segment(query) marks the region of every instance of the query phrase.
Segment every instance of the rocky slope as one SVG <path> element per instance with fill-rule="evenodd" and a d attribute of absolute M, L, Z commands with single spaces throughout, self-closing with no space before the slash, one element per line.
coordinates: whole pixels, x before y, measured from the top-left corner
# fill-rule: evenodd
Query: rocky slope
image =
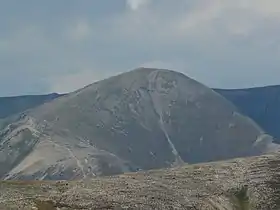
<path fill-rule="evenodd" d="M 270 135 L 274 137 L 276 142 L 280 144 L 280 130 L 278 125 L 280 124 L 280 86 L 266 86 L 268 87 L 263 87 L 243 89 L 213 89 L 215 91 L 223 96 L 235 105 L 241 113 L 249 117 L 253 120 Z M 54 93 L 47 95 L 24 96 L 8 97 L 0 97 L 0 118 L 4 118 L 14 114 L 22 112 L 28 110 L 26 109 L 34 108 L 44 103 L 49 102 L 64 95 Z"/>
<path fill-rule="evenodd" d="M 276 142 L 280 144 L 280 86 L 270 86 L 266 87 L 254 88 L 247 89 L 225 90 L 216 89 L 216 91 L 222 95 L 237 106 L 241 112 L 253 119 L 256 122 L 268 133 L 276 138 Z"/>
<path fill-rule="evenodd" d="M 272 143 L 272 138 L 264 133 L 252 120 L 238 113 L 233 105 L 214 91 L 180 73 L 167 70 L 151 69 L 138 69 L 93 84 L 19 115 L 0 121 L 0 176 L 4 179 L 65 179 L 84 178 L 97 175 L 108 175 L 131 171 L 143 170 L 180 165 L 185 162 L 194 163 L 226 159 L 236 157 L 261 154 L 268 150 L 277 148 Z"/>
<path fill-rule="evenodd" d="M 25 210 L 36 209 L 41 210 L 46 209 L 50 210 L 67 209 L 71 210 L 76 209 L 145 209 L 172 210 L 170 209 L 203 210 L 280 210 L 280 166 L 280 153 L 275 153 L 264 156 L 239 159 L 204 164 L 190 165 L 169 169 L 126 174 L 112 177 L 98 178 L 90 180 L 53 182 L 40 181 L 36 182 L 4 181 L 0 181 L 0 209 L 18 209 Z"/>

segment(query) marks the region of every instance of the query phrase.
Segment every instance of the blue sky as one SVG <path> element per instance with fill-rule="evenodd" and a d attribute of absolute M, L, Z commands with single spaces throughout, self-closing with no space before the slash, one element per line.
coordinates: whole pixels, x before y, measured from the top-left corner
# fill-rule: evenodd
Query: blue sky
<path fill-rule="evenodd" d="M 274 84 L 280 84 L 280 0 L 147 0 L 23 0 L 2 0 L 0 8 L 0 96 L 72 91 L 95 81 L 142 66 L 147 67 L 166 68 L 179 71 L 211 87 L 232 88 L 259 86 Z"/>

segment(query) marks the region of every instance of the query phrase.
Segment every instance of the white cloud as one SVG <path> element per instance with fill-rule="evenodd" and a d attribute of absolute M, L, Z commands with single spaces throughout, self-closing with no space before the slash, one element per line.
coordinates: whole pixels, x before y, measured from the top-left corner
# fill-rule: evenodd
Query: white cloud
<path fill-rule="evenodd" d="M 238 0 L 238 3 L 242 6 L 248 10 L 250 10 L 259 14 L 260 15 L 264 16 L 262 17 L 267 17 L 280 18 L 280 1 L 276 0 L 244 0 L 246 1 Z"/>
<path fill-rule="evenodd" d="M 49 81 L 51 85 L 50 91 L 52 92 L 65 93 L 74 91 L 94 82 L 100 79 L 102 79 L 102 76 L 95 72 L 90 70 L 82 70 L 80 71 L 75 73 L 63 75 L 57 76 L 59 77 L 53 77 L 49 79 L 51 81 Z"/>
<path fill-rule="evenodd" d="M 9 49 L 9 43 L 6 39 L 2 39 L 2 41 L 0 38 L 0 52 L 3 51 L 5 51 Z"/>
<path fill-rule="evenodd" d="M 61 5 L 53 8 L 53 13 L 48 13 L 44 6 L 36 5 L 36 17 L 31 16 L 34 4 L 27 0 L 26 7 L 14 13 L 6 12 L 0 7 L 0 11 L 3 16 L 0 26 L 4 29 L 0 31 L 0 76 L 0 83 L 6 84 L 3 78 L 12 78 L 24 73 L 26 80 L 26 84 L 35 84 L 30 81 L 47 77 L 51 91 L 68 92 L 106 76 L 114 75 L 119 69 L 124 71 L 142 66 L 173 69 L 181 71 L 194 78 L 208 85 L 216 87 L 239 87 L 278 83 L 280 63 L 279 57 L 280 53 L 280 0 L 274 0 L 143 0 L 123 0 L 127 5 L 115 3 L 107 5 L 101 1 L 89 1 L 85 4 L 79 4 L 75 1 L 71 1 L 69 5 L 78 10 L 67 10 L 64 3 L 57 3 L 53 0 L 46 2 L 49 6 L 53 4 Z M 11 89 L 14 82 L 10 82 Z M 1 85 L 2 89 L 8 87 Z M 101 70 L 106 69 L 106 74 Z"/>
<path fill-rule="evenodd" d="M 41 48 L 53 47 L 51 43 L 49 43 L 43 31 L 42 27 L 36 25 L 28 24 L 29 25 L 24 25 L 14 29 L 14 33 L 2 40 L 3 46 L 6 53 L 28 53 L 37 52 L 37 53 L 43 49 Z"/>
<path fill-rule="evenodd" d="M 158 0 L 150 1 L 148 6 L 147 0 L 127 0 L 127 4 L 131 9 L 135 10 L 143 5 L 147 5 L 146 9 L 140 12 L 134 13 L 126 13 L 120 16 L 119 20 L 114 20 L 116 34 L 121 33 L 126 36 L 131 36 L 134 40 L 137 36 L 144 37 L 142 36 L 157 37 L 152 40 L 157 42 L 161 40 L 176 42 L 172 39 L 186 39 L 187 36 L 205 39 L 208 35 L 215 36 L 220 33 L 229 33 L 229 35 L 248 36 L 257 28 L 264 26 L 264 21 L 274 21 L 280 19 L 280 1 L 276 0 L 269 0 L 265 1 L 261 0 L 238 0 L 234 1 L 228 0 L 212 0 L 208 1 L 204 0 L 188 1 L 182 0 L 172 1 Z M 227 34 L 221 34 L 221 36 L 225 36 Z M 177 42 L 182 40 L 176 40 Z"/>
<path fill-rule="evenodd" d="M 71 39 L 79 41 L 79 40 L 83 40 L 89 38 L 91 34 L 91 28 L 88 22 L 89 21 L 83 20 L 79 20 L 75 22 L 74 23 L 74 24 L 72 23 L 67 31 L 68 34 Z"/>
<path fill-rule="evenodd" d="M 265 1 L 259 0 L 214 0 L 208 1 L 202 0 L 190 1 L 180 0 L 176 1 L 162 0 L 158 1 L 138 0 L 126 0 L 127 5 L 132 11 L 139 10 L 136 12 L 125 11 L 112 19 L 106 19 L 106 29 L 104 35 L 104 40 L 108 40 L 119 52 L 135 59 L 134 65 L 135 69 L 140 66 L 172 69 L 184 72 L 189 76 L 211 86 L 218 87 L 244 87 L 254 85 L 277 82 L 274 76 L 261 77 L 258 73 L 258 79 L 254 79 L 250 76 L 256 71 L 260 71 L 262 67 L 272 63 L 274 67 L 267 71 L 275 75 L 275 67 L 280 64 L 275 60 L 275 52 L 265 52 L 273 47 L 278 54 L 277 48 L 280 44 L 277 34 L 280 22 L 280 7 L 278 1 L 270 0 Z M 125 55 L 119 62 L 127 62 Z M 143 5 L 145 9 L 140 10 Z"/>
<path fill-rule="evenodd" d="M 102 72 L 99 68 L 99 70 L 89 69 L 83 69 L 85 70 L 80 70 L 74 73 L 63 74 L 58 76 L 52 77 L 49 78 L 50 88 L 50 92 L 65 93 L 71 92 L 77 90 L 95 82 L 106 78 L 115 74 L 117 74 L 110 71 L 103 70 Z"/>
<path fill-rule="evenodd" d="M 136 10 L 143 6 L 147 5 L 150 1 L 151 0 L 126 0 L 126 3 L 128 7 L 132 10 Z"/>

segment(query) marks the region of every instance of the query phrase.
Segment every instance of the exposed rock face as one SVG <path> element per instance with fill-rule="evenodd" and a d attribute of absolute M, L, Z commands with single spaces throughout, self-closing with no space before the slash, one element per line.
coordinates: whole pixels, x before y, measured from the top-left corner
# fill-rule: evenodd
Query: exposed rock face
<path fill-rule="evenodd" d="M 248 89 L 226 90 L 221 90 L 219 89 L 215 90 L 237 106 L 241 112 L 253 119 L 256 122 L 269 134 L 275 137 L 275 141 L 280 144 L 280 86 L 267 86 L 269 87 L 254 88 Z"/>
<path fill-rule="evenodd" d="M 280 103 L 280 86 L 266 86 L 268 87 L 263 87 L 243 89 L 235 89 L 231 90 L 223 89 L 213 89 L 215 91 L 223 96 L 234 104 L 242 114 L 248 116 L 261 126 L 268 134 L 274 136 L 277 143 L 280 143 L 278 139 L 280 139 L 280 130 L 278 126 L 280 119 L 280 111 L 279 107 Z M 0 97 L 0 118 L 4 118 L 14 114 L 22 112 L 28 110 L 26 109 L 34 108 L 44 103 L 49 102 L 64 95 L 62 94 L 51 93 L 53 94 L 44 95 L 5 97 Z"/>
<path fill-rule="evenodd" d="M 280 86 L 266 86 L 268 87 L 263 87 L 243 89 L 235 89 L 231 90 L 221 89 L 213 89 L 215 91 L 223 96 L 234 104 L 238 109 L 241 113 L 249 117 L 253 120 L 259 125 L 270 135 L 276 138 L 275 141 L 280 144 L 280 130 L 278 125 L 280 124 Z M 44 103 L 49 102 L 59 97 L 63 96 L 63 94 L 58 94 L 54 93 L 47 95 L 24 96 L 8 97 L 0 97 L 0 118 L 4 118 L 14 114 L 22 112 L 28 110 L 26 109 L 34 108 Z"/>
<path fill-rule="evenodd" d="M 233 105 L 214 91 L 191 79 L 182 74 L 168 70 L 150 69 L 138 69 L 93 84 L 22 114 L 0 122 L 2 129 L 0 133 L 0 176 L 5 179 L 65 179 L 84 178 L 97 175 L 105 175 L 116 174 L 129 171 L 143 170 L 180 165 L 184 162 L 191 163 L 205 162 L 243 156 L 262 154 L 268 149 L 274 148 L 271 137 L 263 134 L 262 130 L 251 120 L 238 113 Z"/>
<path fill-rule="evenodd" d="M 220 162 L 185 166 L 169 169 L 153 171 L 133 173 L 113 177 L 99 178 L 68 182 L 49 182 L 43 181 L 37 182 L 33 182 L 4 181 L 0 182 L 0 209 L 36 209 L 41 206 L 41 209 L 146 209 L 156 209 L 160 210 L 175 209 L 198 210 L 238 210 L 242 209 L 263 210 L 280 210 L 280 192 L 279 188 L 280 180 L 280 153 L 257 157 L 253 157 Z M 50 208 L 42 208 L 46 206 Z"/>

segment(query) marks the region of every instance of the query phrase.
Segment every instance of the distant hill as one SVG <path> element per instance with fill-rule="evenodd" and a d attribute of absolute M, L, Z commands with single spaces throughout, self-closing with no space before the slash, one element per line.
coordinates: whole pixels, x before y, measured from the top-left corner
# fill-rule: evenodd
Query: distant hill
<path fill-rule="evenodd" d="M 271 148 L 272 137 L 264 134 L 261 128 L 249 118 L 239 113 L 234 105 L 211 89 L 180 73 L 168 70 L 141 68 L 100 81 L 20 114 L 5 119 L 0 122 L 0 177 L 7 179 L 67 179 L 84 178 L 92 176 L 117 174 L 124 172 L 176 166 L 186 163 L 195 163 L 227 159 L 237 157 L 262 154 Z"/>
<path fill-rule="evenodd" d="M 14 114 L 22 112 L 28 109 L 33 108 L 37 106 L 50 101 L 56 98 L 61 95 L 54 93 L 46 95 L 28 95 L 24 96 L 6 97 L 0 97 L 0 118 L 4 118 Z"/>
<path fill-rule="evenodd" d="M 255 88 L 245 89 L 226 90 L 218 89 L 214 90 L 219 93 L 238 107 L 241 112 L 251 118 L 256 122 L 268 133 L 276 138 L 276 142 L 280 143 L 280 86 L 271 86 Z"/>

